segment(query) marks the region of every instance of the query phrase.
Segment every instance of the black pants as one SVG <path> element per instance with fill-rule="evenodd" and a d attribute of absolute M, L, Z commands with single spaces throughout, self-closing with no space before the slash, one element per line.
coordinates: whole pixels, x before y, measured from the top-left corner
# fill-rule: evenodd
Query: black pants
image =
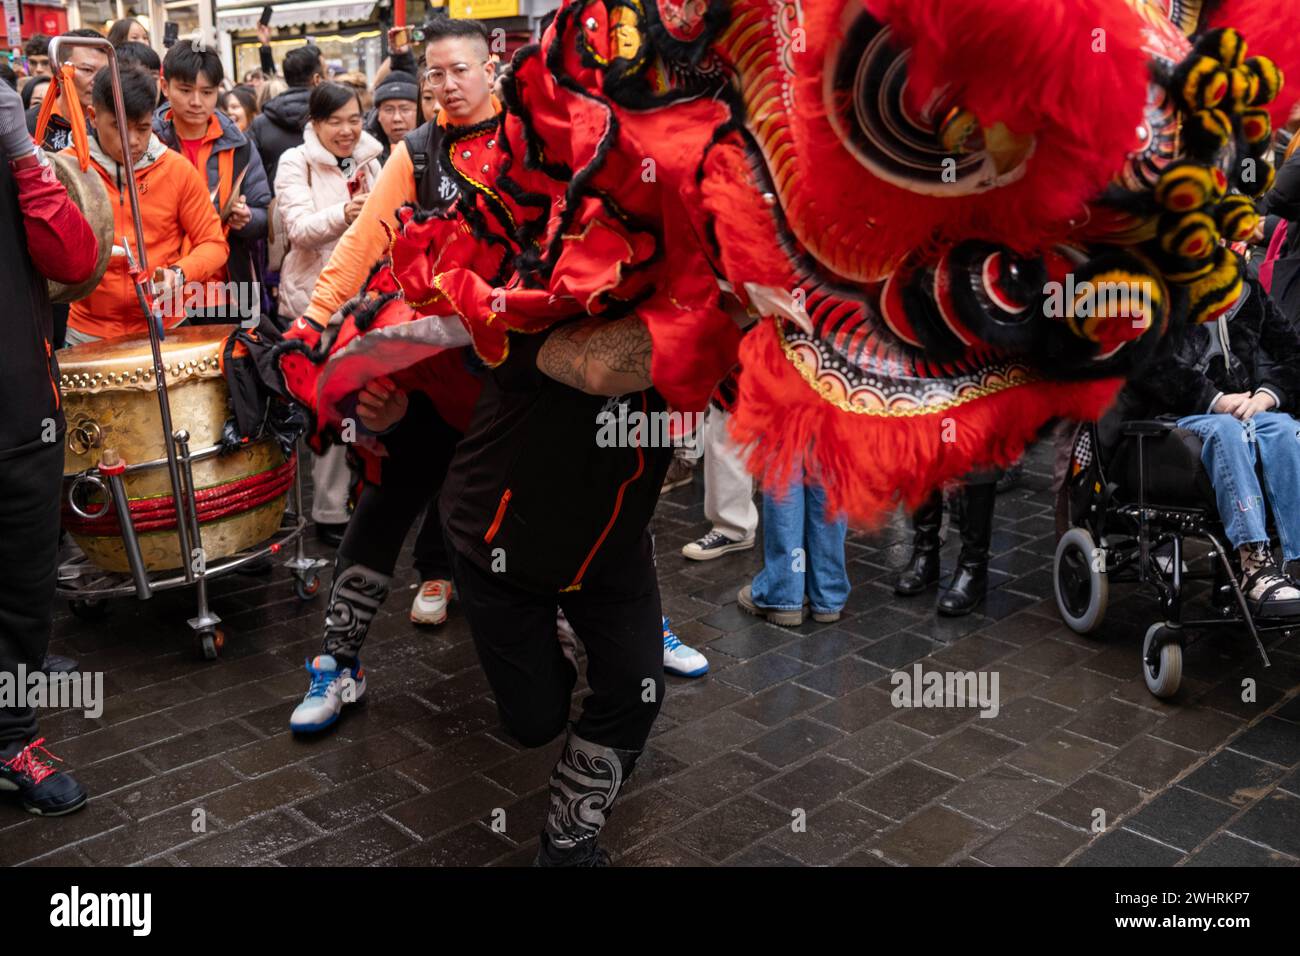
<path fill-rule="evenodd" d="M 64 461 L 62 442 L 55 442 L 15 457 L 0 459 L 0 672 L 15 674 L 18 664 L 24 664 L 29 674 L 40 669 L 49 646 L 56 579 L 62 474 Z M 0 708 L 0 750 L 13 743 L 26 743 L 36 735 L 36 714 L 32 708 Z"/>
<path fill-rule="evenodd" d="M 427 505 L 428 510 L 416 544 L 415 564 L 423 580 L 452 578 L 452 569 L 437 513 L 436 502 L 460 433 L 445 422 L 422 396 L 412 395 L 407 417 L 391 440 L 385 443 L 390 455 L 383 460 L 380 485 L 363 486 L 338 552 L 346 564 L 361 564 L 387 575 L 393 574 L 406 535 Z"/>
<path fill-rule="evenodd" d="M 565 730 L 577 674 L 563 652 L 556 635 L 557 608 L 562 610 L 587 651 L 590 695 L 584 699 L 575 732 L 583 738 L 611 748 L 641 751 L 661 704 L 664 691 L 662 613 L 651 538 L 648 530 L 627 558 L 605 562 L 599 572 L 589 573 L 579 591 L 543 594 L 531 593 L 509 583 L 505 575 L 489 572 L 454 551 L 455 583 L 486 677 L 491 685 L 505 729 L 526 747 L 544 746 Z"/>
<path fill-rule="evenodd" d="M 420 578 L 421 582 L 433 580 L 452 580 L 452 570 L 448 549 L 442 529 L 438 504 L 438 495 L 442 482 L 438 481 L 438 486 L 428 500 L 423 520 L 414 546 L 413 565 Z"/>

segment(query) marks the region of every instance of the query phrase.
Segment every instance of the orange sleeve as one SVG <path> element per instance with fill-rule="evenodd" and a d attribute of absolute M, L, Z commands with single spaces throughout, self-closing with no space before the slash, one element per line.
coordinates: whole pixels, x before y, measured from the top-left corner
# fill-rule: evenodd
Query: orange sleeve
<path fill-rule="evenodd" d="M 315 285 L 311 301 L 306 311 L 306 316 L 321 325 L 327 325 L 330 319 L 341 306 L 360 292 L 375 263 L 387 253 L 388 237 L 383 224 L 396 228 L 396 211 L 405 204 L 416 202 L 416 188 L 413 165 L 404 142 L 399 142 L 393 149 L 358 217 L 339 240 Z"/>
<path fill-rule="evenodd" d="M 181 267 L 187 281 L 205 282 L 220 273 L 229 260 L 229 248 L 219 216 L 212 203 L 202 174 L 176 153 L 169 151 L 179 162 L 172 161 L 168 175 L 175 177 L 178 184 L 177 209 L 182 232 L 190 247 L 188 253 L 175 263 L 166 263 Z"/>

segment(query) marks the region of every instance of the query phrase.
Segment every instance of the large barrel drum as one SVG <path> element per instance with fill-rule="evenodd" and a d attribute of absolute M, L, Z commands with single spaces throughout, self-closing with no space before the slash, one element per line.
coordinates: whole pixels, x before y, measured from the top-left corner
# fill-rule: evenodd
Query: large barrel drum
<path fill-rule="evenodd" d="M 76 493 L 81 511 L 96 514 L 109 499 L 90 482 L 75 483 L 76 478 L 114 454 L 128 466 L 124 481 L 146 568 L 157 571 L 182 567 L 175 506 L 168 468 L 149 340 L 140 335 L 105 339 L 58 352 L 67 428 L 63 512 L 64 526 L 93 564 L 109 572 L 130 570 L 115 509 L 89 519 L 72 510 L 70 494 Z M 204 562 L 210 563 L 270 539 L 281 525 L 295 465 L 272 440 L 249 442 L 232 453 L 202 456 L 193 465 Z M 224 424 L 230 416 L 228 389 L 221 368 L 223 344 L 234 326 L 182 327 L 168 331 L 162 350 L 174 429 L 188 431 L 192 456 L 219 444 Z"/>

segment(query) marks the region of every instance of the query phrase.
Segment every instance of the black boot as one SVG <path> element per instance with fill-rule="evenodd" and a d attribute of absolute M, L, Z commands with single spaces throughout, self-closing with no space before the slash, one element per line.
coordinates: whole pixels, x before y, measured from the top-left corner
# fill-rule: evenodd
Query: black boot
<path fill-rule="evenodd" d="M 938 583 L 940 571 L 940 531 L 943 514 L 943 498 L 941 492 L 936 492 L 915 511 L 912 520 L 914 535 L 913 551 L 907 565 L 899 572 L 894 585 L 895 594 L 913 596 L 921 593 Z"/>
<path fill-rule="evenodd" d="M 971 613 L 984 599 L 987 589 L 989 552 L 996 496 L 996 483 L 966 485 L 964 492 L 964 512 L 961 533 L 962 546 L 956 571 L 951 585 L 940 594 L 937 605 L 939 615 L 957 617 Z"/>
<path fill-rule="evenodd" d="M 534 865 L 541 867 L 609 866 L 609 854 L 597 845 L 598 836 L 609 815 L 612 805 L 632 771 L 640 751 L 619 750 L 585 740 L 570 728 L 561 757 L 551 774 L 549 810 Z"/>

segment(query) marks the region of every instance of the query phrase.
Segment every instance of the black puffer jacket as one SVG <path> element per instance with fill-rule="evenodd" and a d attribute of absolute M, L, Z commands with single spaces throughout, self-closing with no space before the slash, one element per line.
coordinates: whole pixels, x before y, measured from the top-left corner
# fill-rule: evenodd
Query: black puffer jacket
<path fill-rule="evenodd" d="M 1294 323 L 1300 323 L 1300 150 L 1279 166 L 1273 187 L 1258 203 L 1259 210 L 1268 216 L 1267 238 L 1272 239 L 1272 230 L 1284 222 L 1288 223 L 1288 230 L 1277 261 L 1274 265 L 1271 293 L 1285 315 Z"/>
<path fill-rule="evenodd" d="M 292 89 L 268 101 L 262 111 L 254 120 L 249 131 L 262 159 L 268 181 L 273 185 L 280 157 L 285 151 L 303 144 L 303 132 L 309 117 L 308 105 L 312 90 L 305 87 Z"/>
<path fill-rule="evenodd" d="M 1121 398 L 1125 417 L 1180 416 L 1208 413 L 1219 394 L 1268 390 L 1276 397 L 1278 410 L 1294 411 L 1291 404 L 1300 400 L 1300 335 L 1256 280 L 1248 280 L 1243 288 L 1245 296 L 1237 308 L 1215 322 L 1193 326 L 1163 343 L 1153 363 L 1137 378 L 1130 382 Z"/>

